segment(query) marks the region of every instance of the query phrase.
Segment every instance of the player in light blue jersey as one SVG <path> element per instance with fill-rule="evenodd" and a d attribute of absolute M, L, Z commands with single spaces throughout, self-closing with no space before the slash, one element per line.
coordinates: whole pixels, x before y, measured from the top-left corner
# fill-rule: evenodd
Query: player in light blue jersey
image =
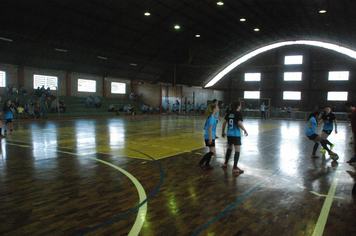
<path fill-rule="evenodd" d="M 233 149 L 235 147 L 234 163 L 233 167 L 232 172 L 239 173 L 244 173 L 244 171 L 237 167 L 238 161 L 240 156 L 241 138 L 241 134 L 240 130 L 241 128 L 244 132 L 245 136 L 248 136 L 248 134 L 242 123 L 243 119 L 242 120 L 242 115 L 239 111 L 241 110 L 241 103 L 239 102 L 233 102 L 230 106 L 229 112 L 226 114 L 224 122 L 222 128 L 222 136 L 224 139 L 227 134 L 228 144 L 228 148 L 225 157 L 225 163 L 221 167 L 226 168 Z M 225 130 L 226 124 L 228 124 L 227 132 L 225 135 Z"/>
<path fill-rule="evenodd" d="M 315 142 L 314 146 L 313 147 L 312 158 L 318 158 L 317 154 L 316 156 L 316 151 L 320 143 L 330 156 L 334 155 L 338 155 L 337 154 L 331 151 L 326 145 L 328 141 L 326 140 L 322 140 L 322 138 L 318 135 L 316 133 L 316 128 L 318 120 L 321 118 L 321 115 L 319 111 L 318 111 L 311 113 L 308 118 L 307 123 L 306 130 L 305 128 L 306 135 L 309 139 Z"/>
<path fill-rule="evenodd" d="M 198 166 L 202 168 L 204 170 L 215 169 L 210 165 L 210 161 L 212 157 L 212 156 L 215 152 L 215 147 L 216 127 L 217 123 L 215 118 L 214 116 L 217 112 L 217 106 L 214 104 L 210 104 L 207 109 L 206 114 L 205 130 L 205 135 L 204 137 L 206 146 L 210 147 L 209 148 L 209 152 L 206 154 L 204 156 L 198 164 Z"/>
<path fill-rule="evenodd" d="M 321 137 L 322 139 L 327 141 L 327 143 L 330 147 L 330 150 L 332 150 L 334 146 L 327 138 L 332 132 L 335 125 L 335 134 L 337 134 L 337 120 L 334 114 L 333 114 L 330 106 L 328 106 L 323 110 L 325 111 L 320 120 L 318 123 L 318 124 L 322 124 L 320 123 L 324 122 L 323 131 L 322 129 Z M 324 149 L 323 148 L 320 152 L 323 154 L 325 154 L 326 150 Z"/>

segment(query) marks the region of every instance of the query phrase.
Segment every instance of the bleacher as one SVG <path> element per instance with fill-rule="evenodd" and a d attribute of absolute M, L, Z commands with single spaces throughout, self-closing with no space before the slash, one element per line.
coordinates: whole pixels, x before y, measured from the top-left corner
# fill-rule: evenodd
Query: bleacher
<path fill-rule="evenodd" d="M 116 110 L 124 107 L 125 105 L 130 104 L 135 108 L 136 112 L 135 114 L 141 114 L 140 110 L 141 102 L 137 101 L 133 101 L 128 98 L 127 99 L 109 98 L 99 98 L 102 104 L 100 108 L 96 108 L 92 107 L 88 108 L 84 105 L 87 97 L 63 96 L 58 99 L 63 99 L 66 106 L 66 112 L 61 112 L 60 114 L 51 112 L 51 104 L 54 99 L 47 100 L 48 107 L 47 112 L 47 119 L 66 118 L 75 118 L 98 117 L 113 117 L 118 116 L 116 112 L 109 112 L 108 110 L 110 105 L 113 104 Z M 14 100 L 15 96 L 19 98 L 19 102 L 23 104 L 23 106 L 27 103 L 30 98 L 37 101 L 38 97 L 34 94 L 24 95 L 10 95 L 6 94 L 1 96 L 2 98 L 1 102 L 1 106 L 3 106 L 5 101 L 8 99 Z M 128 114 L 123 111 L 119 111 L 119 116 L 125 116 Z M 16 118 L 19 119 L 19 117 Z"/>

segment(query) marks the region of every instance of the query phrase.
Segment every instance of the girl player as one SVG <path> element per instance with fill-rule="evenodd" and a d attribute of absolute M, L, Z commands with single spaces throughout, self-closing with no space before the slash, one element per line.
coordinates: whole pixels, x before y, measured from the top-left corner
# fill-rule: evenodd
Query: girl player
<path fill-rule="evenodd" d="M 317 121 L 321 118 L 321 115 L 319 111 L 317 111 L 312 113 L 311 113 L 308 118 L 307 125 L 305 130 L 306 132 L 306 136 L 311 140 L 315 142 L 313 149 L 312 156 L 312 158 L 318 158 L 317 154 L 316 156 L 316 151 L 320 143 L 323 147 L 333 159 L 337 159 L 337 154 L 331 151 L 327 146 L 328 140 L 322 140 L 322 138 L 314 132 L 316 132 Z"/>
<path fill-rule="evenodd" d="M 224 122 L 222 128 L 222 137 L 225 138 L 225 128 L 226 124 L 228 124 L 227 135 L 228 143 L 228 147 L 225 158 L 225 163 L 221 167 L 226 168 L 228 164 L 229 159 L 233 149 L 235 146 L 234 163 L 232 171 L 232 172 L 237 173 L 244 173 L 244 171 L 237 167 L 238 159 L 239 161 L 241 142 L 241 136 L 240 127 L 244 132 L 245 136 L 249 135 L 248 134 L 242 123 L 243 119 L 242 118 L 242 114 L 239 112 L 241 108 L 241 106 L 240 102 L 233 102 L 230 107 L 231 111 L 230 111 L 226 114 Z"/>
<path fill-rule="evenodd" d="M 7 100 L 6 100 L 4 104 L 3 111 L 5 118 L 5 136 L 7 132 L 6 127 L 7 129 L 7 124 L 10 123 L 10 134 L 12 134 L 13 127 L 13 123 L 14 115 L 15 112 L 11 103 L 11 100 L 9 99 Z"/>
<path fill-rule="evenodd" d="M 327 140 L 328 136 L 332 133 L 333 129 L 333 126 L 335 126 L 335 134 L 337 134 L 337 120 L 335 116 L 331 111 L 331 107 L 329 106 L 328 106 L 323 110 L 325 111 L 321 118 L 321 120 L 317 123 L 320 124 L 323 122 L 324 122 L 324 126 L 321 135 L 322 140 L 326 140 L 328 145 L 330 146 L 330 150 L 332 150 L 334 146 L 331 142 Z M 320 152 L 323 154 L 325 154 L 326 150 L 324 149 L 323 148 Z"/>
<path fill-rule="evenodd" d="M 214 104 L 210 104 L 207 109 L 206 114 L 205 131 L 205 135 L 204 137 L 206 145 L 207 146 L 209 147 L 209 152 L 206 154 L 204 156 L 198 164 L 198 166 L 202 168 L 204 170 L 215 169 L 210 165 L 210 161 L 212 157 L 212 156 L 215 152 L 215 145 L 216 129 L 217 123 L 215 117 L 214 117 L 217 112 L 217 106 Z"/>

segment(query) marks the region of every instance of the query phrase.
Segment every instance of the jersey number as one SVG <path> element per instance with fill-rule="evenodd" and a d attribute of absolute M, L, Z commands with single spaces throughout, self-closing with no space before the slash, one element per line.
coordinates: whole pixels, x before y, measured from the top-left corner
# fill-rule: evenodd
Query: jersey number
<path fill-rule="evenodd" d="M 229 129 L 233 129 L 234 127 L 234 121 L 235 120 L 231 119 L 229 121 Z"/>

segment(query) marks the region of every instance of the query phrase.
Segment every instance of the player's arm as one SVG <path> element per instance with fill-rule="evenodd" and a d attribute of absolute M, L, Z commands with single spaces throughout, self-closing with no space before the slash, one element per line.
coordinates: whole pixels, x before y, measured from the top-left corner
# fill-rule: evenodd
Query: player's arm
<path fill-rule="evenodd" d="M 335 130 L 335 134 L 339 133 L 337 131 L 337 119 L 335 119 L 334 122 Z"/>
<path fill-rule="evenodd" d="M 226 122 L 228 121 L 224 120 L 222 127 L 222 137 L 225 138 L 226 134 L 225 135 L 225 130 Z"/>
<path fill-rule="evenodd" d="M 308 123 L 310 129 L 313 129 L 312 125 L 312 121 L 310 119 Z"/>
<path fill-rule="evenodd" d="M 246 130 L 243 125 L 241 120 L 239 120 L 238 123 L 239 127 L 244 131 L 244 135 L 247 136 L 248 136 L 248 134 Z"/>
<path fill-rule="evenodd" d="M 321 125 L 319 124 L 323 123 L 324 120 L 322 119 L 320 119 L 317 124 L 317 125 Z"/>
<path fill-rule="evenodd" d="M 213 125 L 209 126 L 209 144 L 213 143 L 212 142 L 212 132 L 213 126 L 211 126 Z"/>

